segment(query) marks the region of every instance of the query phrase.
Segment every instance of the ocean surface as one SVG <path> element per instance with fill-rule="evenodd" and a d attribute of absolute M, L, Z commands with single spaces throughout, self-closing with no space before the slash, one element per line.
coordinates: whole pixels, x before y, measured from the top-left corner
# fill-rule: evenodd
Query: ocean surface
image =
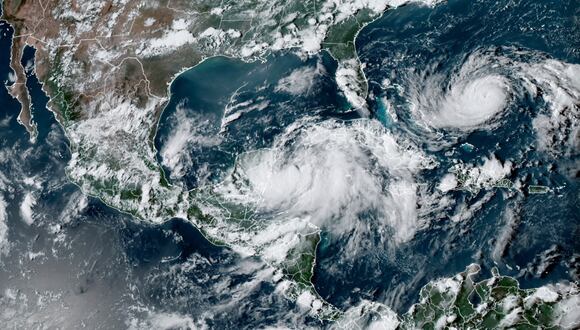
<path fill-rule="evenodd" d="M 573 1 L 448 1 L 433 8 L 408 5 L 388 12 L 362 30 L 355 45 L 369 83 L 370 120 L 378 121 L 390 135 L 411 142 L 439 165 L 414 174 L 431 192 L 455 164 L 480 164 L 491 156 L 514 165 L 506 178 L 522 185 L 543 185 L 552 188 L 548 194 L 532 194 L 495 187 L 475 191 L 455 190 L 448 194 L 458 205 L 440 210 L 417 204 L 422 222 L 410 239 L 395 244 L 379 233 L 382 225 L 372 212 L 357 214 L 358 227 L 336 232 L 330 222 L 322 225 L 313 282 L 322 297 L 344 311 L 363 299 L 382 302 L 402 314 L 417 300 L 420 289 L 431 280 L 455 275 L 473 262 L 482 265 L 482 278 L 489 276 L 492 267 L 517 279 L 524 289 L 565 280 L 578 281 L 579 255 L 578 151 L 561 144 L 562 152 L 554 155 L 533 147 L 538 137 L 532 120 L 550 106 L 541 96 L 528 94 L 515 77 L 522 72 L 539 77 L 534 65 L 547 60 L 580 64 L 578 10 Z M 17 119 L 20 107 L 4 88 L 0 88 L 0 208 L 5 207 L 4 228 L 0 222 L 0 317 L 19 327 L 43 323 L 69 327 L 110 328 L 161 324 L 198 325 L 231 328 L 242 322 L 249 328 L 277 324 L 321 325 L 318 321 L 302 313 L 295 303 L 276 293 L 274 285 L 256 274 L 264 267 L 258 258 L 243 258 L 228 248 L 211 245 L 193 226 L 177 218 L 158 226 L 136 220 L 84 194 L 67 179 L 65 168 L 70 157 L 66 135 L 46 107 L 48 100 L 34 74 L 34 48 L 26 47 L 22 61 L 27 70 L 33 117 L 39 133 L 35 144 Z M 214 57 L 181 74 L 171 84 L 171 99 L 161 117 L 155 141 L 159 159 L 171 182 L 180 182 L 191 189 L 221 181 L 229 175 L 240 153 L 276 146 L 284 132 L 295 123 L 350 122 L 362 119 L 359 113 L 350 109 L 334 79 L 337 63 L 328 53 L 302 58 L 292 53 L 273 53 L 263 62 L 246 63 L 232 58 Z M 509 101 L 495 125 L 445 131 L 451 120 L 434 129 L 427 129 L 420 105 L 451 89 L 467 75 L 486 78 L 491 74 L 509 77 Z M 9 57 L 12 28 L 0 22 L 0 80 L 10 85 Z M 428 92 L 419 87 L 434 76 L 439 78 Z M 454 222 L 453 215 L 471 212 L 467 219 Z M 433 97 L 427 101 L 418 96 L 424 93 Z M 281 145 L 293 146 L 293 139 Z"/>

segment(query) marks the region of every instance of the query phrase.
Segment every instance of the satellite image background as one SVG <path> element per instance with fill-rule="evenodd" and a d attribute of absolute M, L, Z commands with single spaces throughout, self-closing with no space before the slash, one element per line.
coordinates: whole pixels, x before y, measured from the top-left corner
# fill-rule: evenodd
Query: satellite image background
<path fill-rule="evenodd" d="M 0 90 L 0 324 L 7 329 L 65 328 L 195 329 L 286 328 L 438 328 L 576 328 L 580 326 L 579 263 L 579 188 L 580 50 L 579 7 L 576 1 L 388 1 L 372 0 L 314 1 L 123 1 L 3 1 L 0 28 L 0 78 L 7 87 Z"/>

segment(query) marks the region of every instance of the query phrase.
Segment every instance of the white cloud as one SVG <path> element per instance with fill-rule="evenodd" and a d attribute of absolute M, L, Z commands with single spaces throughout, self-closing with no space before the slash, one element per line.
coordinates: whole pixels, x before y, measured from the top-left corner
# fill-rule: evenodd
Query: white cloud
<path fill-rule="evenodd" d="M 365 91 L 362 89 L 366 86 L 365 84 L 364 77 L 360 71 L 361 67 L 357 59 L 351 59 L 339 62 L 335 77 L 337 85 L 344 94 L 346 98 L 353 107 L 363 113 L 363 115 L 368 114 L 367 104 L 365 98 Z"/>
<path fill-rule="evenodd" d="M 554 312 L 557 317 L 556 325 L 564 329 L 577 329 L 580 325 L 580 313 L 577 311 L 580 311 L 580 294 L 576 293 L 576 294 L 565 298 L 554 307 Z"/>
<path fill-rule="evenodd" d="M 412 111 L 429 127 L 470 131 L 477 128 L 494 123 L 496 118 L 504 111 L 510 98 L 511 88 L 510 81 L 501 70 L 494 69 L 495 59 L 486 54 L 474 53 L 462 64 L 458 72 L 449 76 L 444 73 L 429 74 L 428 72 L 417 74 L 411 74 L 408 82 L 410 100 L 413 105 Z M 498 60 L 498 63 L 506 64 Z"/>
<path fill-rule="evenodd" d="M 2 195 L 0 195 L 0 256 L 8 254 L 10 250 L 10 244 L 8 238 L 8 233 L 7 216 L 6 209 L 7 205 Z"/>
<path fill-rule="evenodd" d="M 428 67 L 422 72 L 410 72 L 406 74 L 405 91 L 398 91 L 407 98 L 411 112 L 427 134 L 437 130 L 447 130 L 446 134 L 464 134 L 479 129 L 492 129 L 503 124 L 502 118 L 507 114 L 507 110 L 520 99 L 531 97 L 544 99 L 546 106 L 536 115 L 532 123 L 537 135 L 537 145 L 539 150 L 553 154 L 570 153 L 579 148 L 580 125 L 577 119 L 580 113 L 578 102 L 580 95 L 580 65 L 542 58 L 540 54 L 528 53 L 534 60 L 524 62 L 513 58 L 509 55 L 498 55 L 490 50 L 481 50 L 473 53 L 455 70 L 447 73 L 434 69 L 435 63 Z"/>
<path fill-rule="evenodd" d="M 138 52 L 139 55 L 146 57 L 160 55 L 175 51 L 178 48 L 189 44 L 196 43 L 196 38 L 187 29 L 189 26 L 188 22 L 184 19 L 177 19 L 172 22 L 172 28 L 165 31 L 164 35 L 161 37 L 149 40 L 146 44 L 144 44 Z M 144 23 L 152 25 L 155 22 L 149 20 Z"/>
<path fill-rule="evenodd" d="M 23 220 L 29 225 L 33 224 L 34 220 L 34 216 L 33 209 L 36 203 L 36 199 L 32 192 L 28 192 L 23 199 L 23 200 L 20 206 L 20 213 Z"/>
<path fill-rule="evenodd" d="M 178 329 L 197 329 L 199 328 L 195 321 L 189 316 L 176 313 L 158 312 L 149 312 L 145 318 L 141 320 L 135 319 L 129 320 L 128 324 L 128 328 L 132 330 L 141 329 L 161 330 Z"/>
<path fill-rule="evenodd" d="M 454 174 L 448 173 L 441 180 L 440 184 L 438 185 L 438 189 L 442 191 L 442 192 L 446 192 L 455 188 L 456 188 L 458 183 L 456 178 Z"/>
<path fill-rule="evenodd" d="M 395 330 L 401 323 L 396 313 L 386 306 L 380 303 L 363 300 L 358 304 L 347 309 L 341 318 L 331 326 L 331 329 L 350 329 Z"/>
<path fill-rule="evenodd" d="M 365 211 L 376 212 L 380 220 L 394 232 L 394 241 L 399 242 L 410 240 L 420 225 L 416 209 L 418 187 L 413 178 L 413 174 L 429 162 L 419 150 L 409 145 L 401 146 L 395 138 L 381 128 L 378 123 L 365 120 L 348 124 L 330 121 L 318 124 L 294 125 L 275 144 L 273 148 L 254 151 L 240 156 L 233 176 L 237 179 L 226 181 L 219 191 L 226 198 L 244 204 L 256 205 L 258 212 L 283 214 L 286 219 L 305 218 L 314 225 L 341 232 L 356 228 L 360 213 Z"/>
<path fill-rule="evenodd" d="M 174 179 L 183 177 L 193 164 L 191 154 L 195 147 L 204 146 L 214 146 L 220 143 L 221 139 L 215 132 L 211 132 L 212 128 L 207 119 L 188 113 L 188 111 L 183 105 L 179 105 L 170 119 L 172 126 L 171 132 L 160 151 L 163 165 L 171 170 L 171 175 Z"/>
<path fill-rule="evenodd" d="M 548 60 L 536 65 L 523 65 L 524 69 L 529 77 L 529 87 L 535 95 L 539 87 L 542 91 L 541 95 L 548 104 L 548 108 L 537 116 L 533 121 L 533 126 L 537 134 L 537 145 L 540 151 L 556 154 L 562 151 L 569 151 L 573 152 L 579 148 L 580 125 L 577 119 L 580 114 L 580 108 L 578 104 L 580 97 L 580 65 L 570 64 L 552 60 Z"/>
<path fill-rule="evenodd" d="M 287 76 L 281 79 L 280 79 L 274 91 L 287 93 L 293 95 L 298 95 L 309 94 L 312 88 L 315 84 L 318 77 L 326 72 L 320 60 L 315 67 L 312 66 L 296 69 Z"/>
<path fill-rule="evenodd" d="M 476 191 L 485 188 L 489 188 L 496 184 L 500 179 L 504 178 L 510 174 L 513 166 L 512 162 L 508 160 L 503 163 L 494 156 L 496 155 L 492 155 L 489 157 L 483 157 L 483 163 L 479 165 L 460 163 L 453 166 L 450 170 L 451 173 L 445 175 L 439 185 L 438 189 L 444 192 L 453 189 L 461 183 L 461 188 Z M 460 183 L 458 177 L 461 177 L 462 181 Z"/>
<path fill-rule="evenodd" d="M 220 127 L 220 133 L 224 132 L 231 123 L 239 119 L 243 115 L 250 112 L 255 111 L 261 111 L 265 109 L 269 106 L 270 102 L 263 97 L 259 97 L 254 99 L 246 100 L 248 101 L 237 102 L 237 97 L 240 95 L 239 90 L 245 86 L 243 86 L 231 96 L 229 101 L 224 110 L 224 112 Z"/>

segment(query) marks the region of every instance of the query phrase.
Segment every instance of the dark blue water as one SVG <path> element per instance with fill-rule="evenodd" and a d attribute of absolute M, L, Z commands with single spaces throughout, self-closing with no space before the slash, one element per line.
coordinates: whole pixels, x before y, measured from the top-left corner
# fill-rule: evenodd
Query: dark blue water
<path fill-rule="evenodd" d="M 578 180 L 567 175 L 563 164 L 530 148 L 535 138 L 530 122 L 542 106 L 541 100 L 525 97 L 512 106 L 504 120 L 507 124 L 490 131 L 478 130 L 456 140 L 444 150 L 433 148 L 419 134 L 401 96 L 379 86 L 384 77 L 404 85 L 407 69 L 421 70 L 436 59 L 439 70 L 452 70 L 477 48 L 514 56 L 517 49 L 540 51 L 542 57 L 580 63 L 577 5 L 574 1 L 451 1 L 431 9 L 409 5 L 390 12 L 360 32 L 356 45 L 370 83 L 369 103 L 374 116 L 391 132 L 412 139 L 440 162 L 439 168 L 421 173 L 423 179 L 435 185 L 451 164 L 444 152 L 454 148 L 456 158 L 469 163 L 494 153 L 499 159 L 520 160 L 510 179 L 523 178 L 524 183 L 564 187 L 554 193 L 543 195 L 509 194 L 497 188 L 488 202 L 468 221 L 453 224 L 448 217 L 435 219 L 411 241 L 397 246 L 380 246 L 372 230 L 365 239 L 366 249 L 354 259 L 348 257 L 343 244 L 349 234 L 337 238 L 323 231 L 314 278 L 315 286 L 323 297 L 340 308 L 347 308 L 363 298 L 385 302 L 400 313 L 416 302 L 420 288 L 435 277 L 455 275 L 473 261 L 482 264 L 484 277 L 494 265 L 503 273 L 518 278 L 522 287 L 535 287 L 565 279 L 578 280 L 579 223 Z M 302 315 L 294 303 L 274 293 L 273 284 L 254 278 L 263 265 L 255 258 L 243 258 L 226 248 L 212 246 L 192 226 L 177 218 L 158 226 L 138 222 L 90 197 L 78 213 L 73 212 L 83 198 L 78 188 L 67 180 L 64 169 L 71 156 L 62 130 L 46 107 L 47 99 L 32 69 L 27 72 L 27 87 L 31 96 L 33 117 L 39 133 L 37 143 L 31 143 L 27 132 L 16 120 L 21 106 L 0 87 L 0 173 L 9 180 L 0 187 L 0 192 L 7 205 L 10 253 L 0 256 L 0 290 L 17 289 L 30 301 L 37 301 L 40 294 L 48 302 L 45 307 L 32 305 L 17 313 L 21 318 L 72 329 L 82 324 L 112 328 L 125 327 L 129 319 L 146 320 L 150 313 L 176 313 L 204 319 L 204 312 L 216 313 L 206 322 L 210 327 L 237 328 L 241 322 L 250 328 L 277 323 L 319 325 L 316 321 Z M 171 86 L 172 98 L 160 121 L 155 143 L 162 161 L 162 151 L 179 121 L 177 108 L 182 107 L 186 118 L 202 136 L 219 138 L 219 143 L 203 144 L 193 140 L 187 147 L 192 162 L 183 177 L 172 176 L 171 180 L 182 180 L 190 188 L 220 180 L 233 165 L 237 153 L 267 147 L 287 126 L 306 117 L 347 119 L 358 118 L 357 112 L 349 110 L 333 79 L 337 64 L 326 54 L 303 60 L 291 54 L 274 54 L 264 63 L 247 63 L 225 58 L 213 58 L 179 76 Z M 298 68 L 313 68 L 319 65 L 324 69 L 309 94 L 293 95 L 276 90 L 277 82 Z M 501 260 L 491 258 L 496 241 L 506 225 L 504 214 L 507 206 L 517 209 L 512 237 Z M 11 28 L 0 22 L 0 81 L 8 81 Z M 221 131 L 222 119 L 226 107 L 249 101 L 268 102 L 262 109 L 247 111 Z M 35 194 L 34 224 L 25 224 L 19 210 L 26 193 Z M 457 190 L 451 197 L 472 205 L 485 198 L 485 190 L 475 195 Z M 400 121 L 395 122 L 377 100 L 388 97 Z M 10 302 L 0 295 L 0 309 L 18 308 L 22 301 Z M 21 62 L 25 65 L 34 59 L 34 48 L 27 47 Z M 44 252 L 43 256 L 32 258 L 29 253 Z M 257 284 L 249 290 L 245 286 L 253 280 Z M 474 146 L 473 150 L 461 146 L 466 142 Z M 39 186 L 27 183 L 31 177 Z M 64 321 L 53 316 L 63 315 Z"/>
<path fill-rule="evenodd" d="M 389 12 L 360 32 L 356 46 L 370 83 L 369 103 L 374 117 L 393 133 L 413 140 L 439 161 L 440 166 L 420 175 L 434 187 L 454 162 L 445 154 L 452 150 L 454 159 L 469 163 L 478 163 L 482 157 L 493 155 L 502 161 L 509 159 L 515 163 L 515 169 L 508 178 L 527 184 L 540 184 L 564 187 L 556 193 L 541 195 L 514 194 L 500 189 L 475 193 L 456 191 L 451 194 L 457 201 L 472 205 L 486 199 L 485 206 L 468 221 L 457 223 L 450 221 L 450 213 L 440 219 L 431 219 L 429 227 L 417 233 L 412 241 L 395 247 L 379 245 L 380 235 L 369 234 L 365 239 L 368 249 L 353 259 L 346 258 L 345 243 L 349 236 L 333 237 L 323 231 L 314 282 L 322 296 L 339 307 L 346 308 L 361 298 L 386 302 L 399 312 L 404 312 L 416 301 L 420 288 L 434 278 L 456 274 L 475 261 L 483 266 L 482 276 L 490 275 L 490 268 L 498 266 L 502 274 L 517 277 L 523 287 L 534 287 L 564 279 L 574 279 L 576 275 L 568 270 L 579 267 L 573 256 L 580 249 L 576 238 L 579 233 L 578 182 L 563 171 L 545 169 L 548 163 L 557 169 L 560 160 L 538 153 L 534 148 L 536 137 L 531 121 L 546 104 L 542 99 L 524 95 L 509 105 L 501 125 L 491 130 L 476 130 L 462 137 L 446 136 L 448 146 L 433 148 L 430 140 L 421 135 L 403 97 L 392 90 L 383 91 L 381 81 L 386 78 L 405 87 L 407 72 L 419 72 L 430 67 L 433 72 L 456 72 L 467 57 L 475 51 L 490 52 L 496 56 L 506 56 L 525 63 L 551 58 L 578 64 L 578 33 L 574 2 L 545 1 L 540 3 L 532 1 L 450 1 L 432 9 L 411 4 Z M 201 147 L 192 143 L 190 156 L 194 161 L 184 178 L 189 188 L 204 183 L 199 181 L 199 168 L 210 164 L 213 181 L 220 180 L 239 152 L 270 146 L 273 138 L 289 124 L 307 116 L 316 116 L 321 119 L 344 118 L 343 101 L 332 78 L 336 66 L 323 55 L 322 61 L 327 73 L 314 95 L 291 97 L 275 91 L 276 82 L 297 67 L 313 66 L 319 57 L 302 62 L 290 55 L 270 57 L 266 63 L 245 64 L 231 59 L 215 58 L 183 74 L 172 84 L 172 99 L 161 120 L 156 146 L 161 151 L 177 122 L 169 119 L 175 114 L 176 105 L 182 103 L 197 123 L 207 119 L 210 134 L 219 135 L 221 118 L 230 97 L 238 87 L 243 95 L 238 102 L 263 98 L 270 102 L 266 109 L 245 114 L 231 125 L 217 146 Z M 506 229 L 506 211 L 507 207 L 515 209 L 512 235 L 500 261 L 492 258 L 495 243 Z M 382 97 L 389 98 L 399 121 L 395 122 L 381 102 Z M 547 272 L 534 272 L 546 266 Z"/>
<path fill-rule="evenodd" d="M 204 312 L 232 301 L 232 294 L 219 292 L 217 285 L 227 280 L 232 291 L 253 278 L 254 274 L 239 266 L 240 257 L 227 249 L 212 245 L 191 225 L 179 219 L 173 219 L 159 226 L 138 222 L 92 198 L 83 197 L 79 189 L 66 178 L 65 167 L 70 157 L 67 140 L 51 112 L 46 109 L 47 98 L 34 74 L 34 48 L 26 47 L 22 60 L 23 65 L 29 64 L 27 87 L 31 96 L 33 118 L 37 125 L 38 135 L 36 143 L 32 143 L 24 127 L 16 121 L 21 105 L 7 93 L 6 87 L 0 89 L 0 196 L 6 204 L 9 250 L 7 254 L 0 254 L 0 308 L 3 312 L 2 323 L 9 328 L 26 328 L 38 326 L 69 328 L 89 327 L 126 328 L 131 321 L 149 327 L 148 316 L 157 313 L 173 313 L 198 318 Z M 276 309 L 291 310 L 296 306 L 282 297 L 273 300 L 269 297 L 273 291 L 271 284 L 259 284 L 262 288 L 236 305 L 235 312 L 216 316 L 207 324 L 222 327 L 245 320 L 249 324 L 273 324 L 281 318 Z M 9 62 L 12 27 L 0 21 L 0 81 L 8 82 Z M 26 224 L 21 215 L 20 207 L 26 193 L 33 193 L 36 202 L 33 207 L 33 224 Z M 255 310 L 266 310 L 268 307 L 273 312 L 257 320 L 252 316 Z M 27 183 L 26 178 L 38 182 L 38 186 Z M 259 268 L 259 261 L 245 260 L 246 264 L 253 262 Z M 267 306 L 276 300 L 274 309 Z"/>
<path fill-rule="evenodd" d="M 531 124 L 532 118 L 547 105 L 543 100 L 525 96 L 510 104 L 503 125 L 492 130 L 477 130 L 455 142 L 453 146 L 431 153 L 440 161 L 440 167 L 423 175 L 436 181 L 453 164 L 445 153 L 451 149 L 456 151 L 454 158 L 470 163 L 493 153 L 500 160 L 512 159 L 517 167 L 508 179 L 524 178 L 524 183 L 566 187 L 557 194 L 511 197 L 498 190 L 485 207 L 466 223 L 454 224 L 444 219 L 432 222 L 430 228 L 416 235 L 414 240 L 395 250 L 378 253 L 372 251 L 345 266 L 345 271 L 337 278 L 333 258 L 342 253 L 340 244 L 330 244 L 319 252 L 321 263 L 317 277 L 321 294 L 339 306 L 355 296 L 351 293 L 356 288 L 368 299 L 385 299 L 399 312 L 405 311 L 415 300 L 419 289 L 431 278 L 449 276 L 460 271 L 469 263 L 476 262 L 484 265 L 484 271 L 499 265 L 501 273 L 517 277 L 523 287 L 534 287 L 562 279 L 576 279 L 568 270 L 579 267 L 573 256 L 580 248 L 577 238 L 579 233 L 578 181 L 563 172 L 547 170 L 545 165 L 561 161 L 536 152 L 532 146 L 536 137 Z M 456 70 L 470 53 L 485 50 L 527 62 L 539 60 L 519 51 L 535 52 L 539 58 L 552 58 L 573 63 L 580 62 L 578 25 L 576 14 L 578 9 L 576 1 L 449 1 L 432 9 L 410 5 L 388 12 L 361 32 L 357 40 L 357 50 L 362 61 L 367 64 L 365 72 L 370 82 L 370 102 L 378 119 L 394 132 L 414 139 L 428 150 L 430 142 L 415 135 L 416 125 L 405 101 L 394 89 L 383 91 L 380 82 L 386 78 L 405 89 L 409 72 L 431 70 L 436 73 Z M 504 228 L 504 208 L 520 204 L 514 233 L 505 256 L 498 264 L 491 259 L 494 243 Z M 386 116 L 384 106 L 376 101 L 381 97 L 388 97 L 400 121 L 394 125 Z M 553 249 L 555 257 L 547 262 L 548 270 L 541 274 L 532 274 L 544 261 L 538 256 Z M 483 197 L 484 191 L 475 196 L 465 192 L 456 192 L 454 198 L 468 200 L 471 205 Z M 460 147 L 464 143 L 474 144 L 475 150 L 466 150 Z M 509 269 L 509 265 L 519 265 L 527 270 Z M 330 283 L 327 278 L 337 280 Z"/>

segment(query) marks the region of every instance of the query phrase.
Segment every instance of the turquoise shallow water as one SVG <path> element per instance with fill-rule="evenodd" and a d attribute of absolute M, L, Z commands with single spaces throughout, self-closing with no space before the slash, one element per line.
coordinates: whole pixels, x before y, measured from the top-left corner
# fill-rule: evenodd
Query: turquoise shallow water
<path fill-rule="evenodd" d="M 340 95 L 332 78 L 336 69 L 336 63 L 326 54 L 303 61 L 293 54 L 273 54 L 264 62 L 247 63 L 224 57 L 211 58 L 176 78 L 171 87 L 172 97 L 161 118 L 155 144 L 161 154 L 170 137 L 175 134 L 175 127 L 184 121 L 193 124 L 187 128 L 203 135 L 207 139 L 199 139 L 188 144 L 188 149 L 183 157 L 190 160 L 189 168 L 182 178 L 190 189 L 200 185 L 199 169 L 209 167 L 210 176 L 203 180 L 219 181 L 227 170 L 231 168 L 237 154 L 271 145 L 273 138 L 290 124 L 306 116 L 319 116 L 342 118 L 355 118 L 359 116 L 353 111 L 349 111 L 344 97 Z M 311 88 L 302 95 L 292 95 L 282 91 L 276 90 L 278 81 L 298 69 L 314 69 L 318 66 L 324 71 Z M 222 130 L 221 125 L 226 109 L 240 107 L 235 111 L 243 114 Z M 164 167 L 171 178 L 173 169 Z M 212 137 L 218 142 L 212 143 L 206 140 Z M 163 155 L 159 155 L 160 161 L 163 165 Z"/>
<path fill-rule="evenodd" d="M 408 100 L 400 91 L 410 90 L 409 72 L 416 73 L 428 68 L 432 74 L 448 75 L 445 81 L 450 82 L 470 53 L 485 52 L 532 64 L 548 57 L 577 64 L 578 56 L 574 36 L 562 31 L 574 31 L 574 19 L 566 3 L 500 2 L 492 4 L 482 2 L 450 1 L 433 9 L 409 5 L 390 12 L 364 29 L 357 40 L 357 46 L 370 86 L 369 103 L 374 117 L 394 134 L 415 141 L 440 163 L 438 167 L 420 174 L 433 187 L 455 162 L 480 163 L 482 158 L 493 155 L 502 161 L 509 160 L 516 164 L 508 179 L 525 183 L 563 187 L 556 192 L 546 195 L 508 194 L 500 189 L 476 193 L 457 191 L 451 196 L 471 207 L 483 202 L 484 207 L 473 214 L 467 222 L 455 223 L 449 219 L 457 209 L 439 214 L 409 242 L 397 246 L 383 245 L 372 231 L 365 238 L 369 248 L 361 251 L 353 258 L 347 249 L 350 232 L 337 236 L 323 230 L 314 282 L 321 295 L 332 303 L 344 308 L 361 298 L 384 301 L 402 313 L 415 301 L 420 288 L 433 278 L 454 275 L 473 262 L 482 264 L 484 276 L 496 265 L 503 274 L 515 276 L 523 287 L 534 287 L 563 279 L 574 279 L 578 265 L 574 255 L 579 250 L 575 237 L 578 233 L 577 179 L 570 175 L 570 156 L 552 158 L 531 148 L 537 139 L 531 120 L 548 105 L 540 98 L 524 95 L 511 100 L 499 126 L 492 129 L 478 129 L 460 136 L 442 131 L 444 147 L 432 147 L 433 137 L 422 135 L 417 119 L 411 115 Z M 218 144 L 202 147 L 193 142 L 189 148 L 190 166 L 181 179 L 194 188 L 201 181 L 200 169 L 210 163 L 211 180 L 219 180 L 232 166 L 235 156 L 241 152 L 271 146 L 274 139 L 290 124 L 314 115 L 318 120 L 343 117 L 356 118 L 356 113 L 343 113 L 342 99 L 332 78 L 336 65 L 324 56 L 301 61 L 290 55 L 277 55 L 263 64 L 243 64 L 235 60 L 220 58 L 212 59 L 185 73 L 172 86 L 172 101 L 162 118 L 156 144 L 161 152 L 178 123 L 175 119 L 176 105 L 182 102 L 192 123 L 207 120 L 212 132 L 224 138 Z M 321 60 L 326 72 L 312 93 L 303 97 L 292 97 L 276 91 L 277 82 L 296 68 L 312 67 Z M 224 110 L 237 87 L 240 94 L 233 103 L 239 104 L 249 100 L 266 100 L 270 103 L 265 109 L 246 112 L 231 125 L 228 131 L 219 133 Z M 507 247 L 500 258 L 494 257 L 494 248 L 507 227 L 506 211 L 517 208 L 511 236 L 507 240 Z M 384 88 L 384 78 L 397 88 Z M 561 170 L 547 170 L 550 164 Z"/>

